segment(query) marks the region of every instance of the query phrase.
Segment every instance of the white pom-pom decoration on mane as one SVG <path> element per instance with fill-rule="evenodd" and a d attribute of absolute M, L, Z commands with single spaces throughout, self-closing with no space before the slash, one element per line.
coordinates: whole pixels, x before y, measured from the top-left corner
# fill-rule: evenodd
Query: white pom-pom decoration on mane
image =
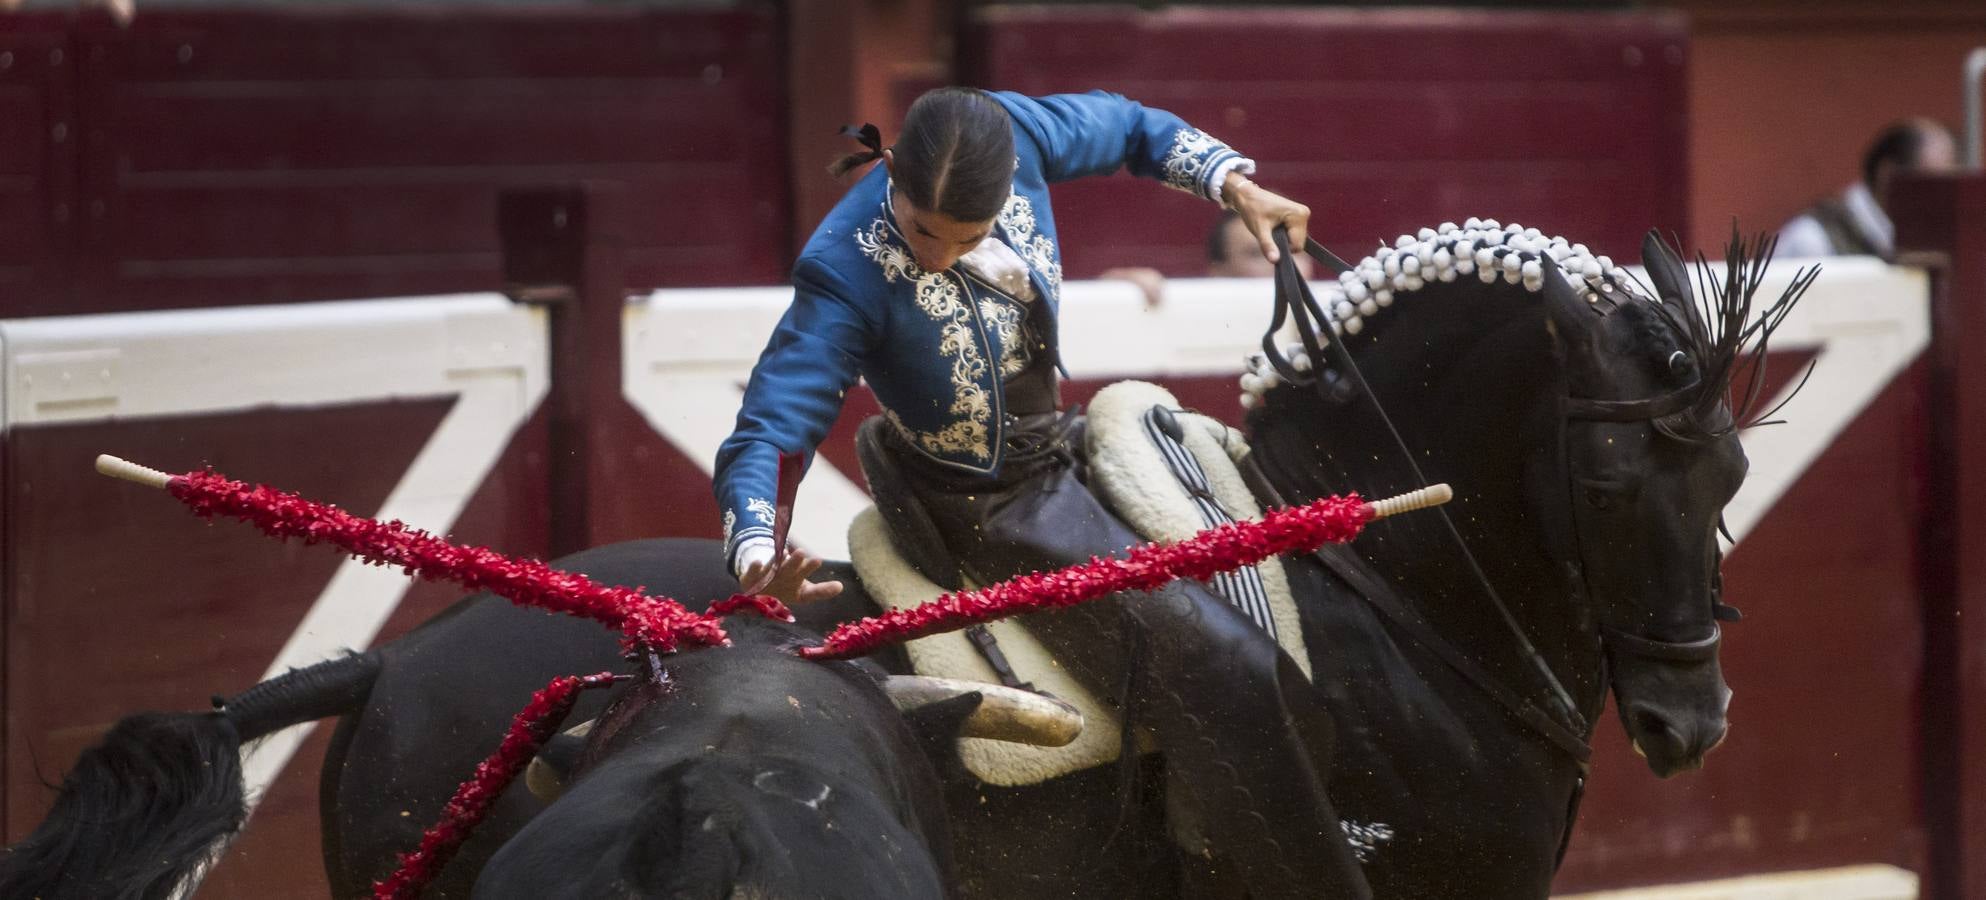
<path fill-rule="evenodd" d="M 1535 293 L 1543 290 L 1543 257 L 1554 259 L 1564 276 L 1589 303 L 1618 291 L 1634 294 L 1626 273 L 1605 256 L 1595 256 L 1586 246 L 1515 224 L 1503 225 L 1496 220 L 1471 217 L 1459 226 L 1451 222 L 1404 235 L 1356 264 L 1317 296 L 1321 308 L 1329 311 L 1332 334 L 1359 335 L 1366 319 L 1397 299 L 1435 282 L 1449 282 L 1474 274 L 1486 285 L 1502 280 Z M 1260 352 L 1248 356 L 1241 400 L 1245 409 L 1256 408 L 1264 394 L 1283 382 Z M 1293 345 L 1284 353 L 1296 371 L 1308 371 L 1311 364 L 1301 345 Z"/>

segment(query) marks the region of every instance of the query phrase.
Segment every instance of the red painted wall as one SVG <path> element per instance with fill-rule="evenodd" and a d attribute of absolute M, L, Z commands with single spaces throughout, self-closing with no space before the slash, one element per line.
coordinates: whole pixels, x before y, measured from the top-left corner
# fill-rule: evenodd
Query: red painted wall
<path fill-rule="evenodd" d="M 1733 219 L 1748 229 L 1773 229 L 1817 198 L 1838 190 L 1858 177 L 1861 156 L 1877 131 L 1890 121 L 1920 114 L 1941 120 L 1957 132 L 1962 126 L 1961 63 L 1969 49 L 1986 45 L 1986 6 L 1971 0 L 1897 0 L 1878 4 L 1847 0 L 1669 0 L 1691 16 L 1692 65 L 1689 76 L 1692 234 L 1697 246 L 1721 247 Z"/>
<path fill-rule="evenodd" d="M 634 285 L 761 283 L 784 279 L 791 212 L 785 181 L 783 35 L 769 5 L 735 10 L 651 10 L 620 8 L 394 10 L 377 8 L 147 10 L 127 29 L 98 16 L 0 17 L 0 51 L 18 59 L 0 77 L 0 237 L 0 315 L 12 316 L 482 290 L 500 285 L 495 205 L 499 189 L 592 179 L 620 181 L 641 214 L 628 243 L 627 278 Z"/>
<path fill-rule="evenodd" d="M 61 124 L 68 139 L 66 117 L 73 108 L 73 56 L 66 18 L 55 14 L 0 14 L 0 315 L 12 315 L 26 297 L 60 294 L 66 290 L 64 248 L 69 241 L 71 210 L 59 199 L 58 185 L 73 181 L 73 154 L 55 141 L 55 127 Z"/>
<path fill-rule="evenodd" d="M 1405 232 L 1477 214 L 1576 236 L 1599 251 L 1632 260 L 1648 227 L 1684 228 L 1688 215 L 1686 70 L 1688 43 L 1682 18 L 1664 13 L 1527 13 L 1507 12 L 1175 9 L 1149 14 L 1122 8 L 994 7 L 974 18 L 961 46 L 962 76 L 973 84 L 1036 93 L 1102 88 L 1172 111 L 1258 159 L 1261 182 L 1312 206 L 1312 234 L 1352 259 Z M 1212 206 L 1185 195 L 1120 178 L 1075 182 L 1056 189 L 1056 209 L 1069 277 L 1088 277 L 1113 266 L 1154 266 L 1173 276 L 1204 273 L 1203 238 L 1217 216 Z"/>
<path fill-rule="evenodd" d="M 1898 236 L 1901 258 L 1930 269 L 1933 345 L 1927 356 L 1925 440 L 1917 561 L 1926 636 L 1920 724 L 1921 796 L 1926 820 L 1932 824 L 1930 897 L 1942 899 L 1986 895 L 1986 763 L 1986 636 L 1986 485 L 1977 463 L 1986 452 L 1986 358 L 1975 352 L 1979 334 L 1986 325 L 1986 175 L 1975 173 L 1907 179 L 1898 186 Z"/>

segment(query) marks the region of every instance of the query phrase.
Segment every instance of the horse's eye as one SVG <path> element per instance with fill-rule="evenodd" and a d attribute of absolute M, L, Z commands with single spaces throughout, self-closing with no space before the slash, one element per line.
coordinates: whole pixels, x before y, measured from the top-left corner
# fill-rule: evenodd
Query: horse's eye
<path fill-rule="evenodd" d="M 1689 354 L 1682 350 L 1676 350 L 1668 357 L 1668 366 L 1670 375 L 1680 377 L 1690 374 L 1694 369 L 1694 363 Z"/>

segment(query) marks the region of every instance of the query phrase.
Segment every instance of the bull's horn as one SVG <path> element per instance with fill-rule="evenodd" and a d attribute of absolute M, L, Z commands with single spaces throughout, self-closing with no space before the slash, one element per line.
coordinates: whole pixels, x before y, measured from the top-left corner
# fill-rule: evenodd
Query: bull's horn
<path fill-rule="evenodd" d="M 1047 747 L 1066 746 L 1081 734 L 1084 724 L 1082 714 L 1068 703 L 1045 695 L 998 685 L 926 676 L 889 676 L 884 687 L 898 710 L 910 710 L 972 692 L 980 693 L 983 699 L 978 708 L 962 725 L 961 736 L 998 740 Z"/>
<path fill-rule="evenodd" d="M 542 758 L 534 757 L 528 766 L 525 775 L 526 788 L 541 802 L 548 804 L 557 799 L 565 790 L 564 775 Z M 566 736 L 584 739 L 593 728 L 594 722 L 589 720 L 562 733 Z"/>

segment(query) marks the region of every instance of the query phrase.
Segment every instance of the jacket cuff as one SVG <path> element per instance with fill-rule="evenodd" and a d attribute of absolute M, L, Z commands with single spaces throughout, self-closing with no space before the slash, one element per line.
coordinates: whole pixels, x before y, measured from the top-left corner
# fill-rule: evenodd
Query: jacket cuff
<path fill-rule="evenodd" d="M 727 509 L 723 515 L 723 541 L 727 563 L 735 575 L 740 568 L 737 563 L 739 552 L 745 543 L 760 539 L 768 546 L 772 544 L 774 535 L 773 523 L 775 516 L 772 502 L 757 498 L 747 498 L 743 509 L 744 517 L 739 516 L 740 510 Z"/>
<path fill-rule="evenodd" d="M 1218 203 L 1220 182 L 1230 170 L 1246 159 L 1222 141 L 1198 129 L 1189 126 L 1177 130 L 1161 161 L 1159 177 L 1169 186 Z M 1252 171 L 1253 161 L 1247 161 L 1250 168 L 1242 171 Z"/>
<path fill-rule="evenodd" d="M 1253 175 L 1258 170 L 1255 161 L 1237 154 L 1224 159 L 1213 167 L 1207 180 L 1208 188 L 1207 198 L 1224 207 L 1229 204 L 1222 193 L 1227 176 L 1233 171 L 1245 175 Z"/>
<path fill-rule="evenodd" d="M 749 537 L 738 541 L 728 556 L 731 573 L 735 579 L 742 580 L 746 568 L 752 561 L 769 561 L 777 554 L 774 542 L 770 536 L 764 537 Z"/>

